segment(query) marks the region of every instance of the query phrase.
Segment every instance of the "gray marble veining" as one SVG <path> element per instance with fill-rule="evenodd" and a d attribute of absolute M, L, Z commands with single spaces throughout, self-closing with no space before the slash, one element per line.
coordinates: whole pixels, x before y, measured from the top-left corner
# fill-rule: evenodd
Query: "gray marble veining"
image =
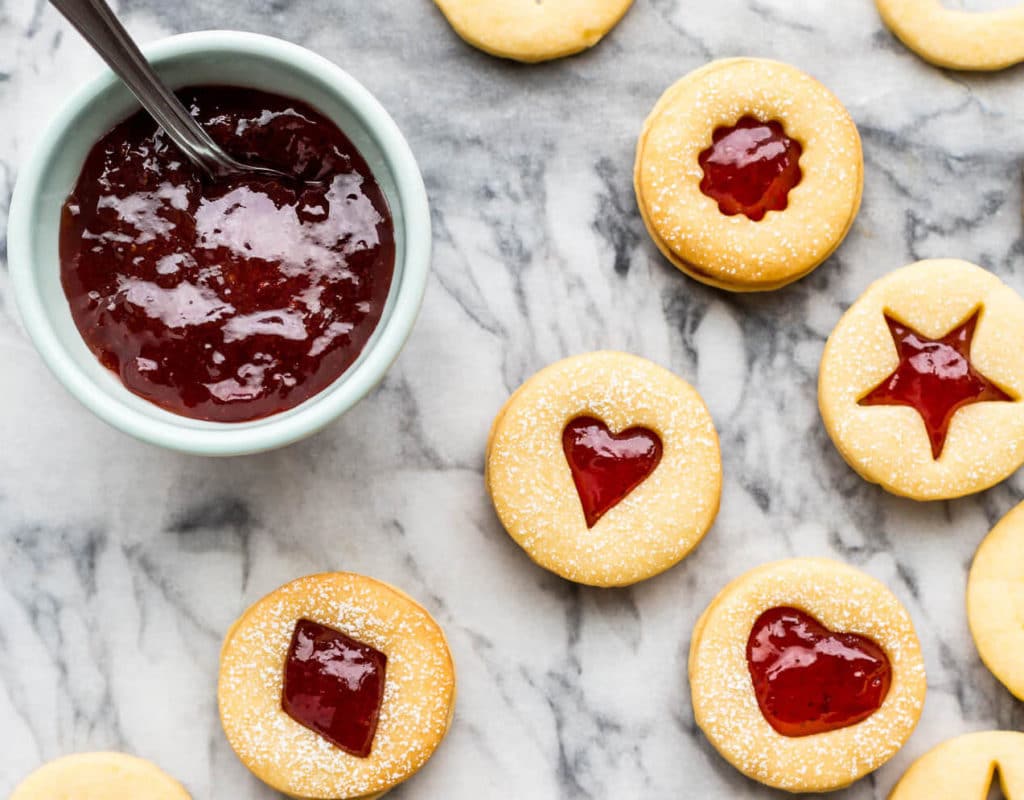
<path fill-rule="evenodd" d="M 778 797 L 743 778 L 716 755 L 693 724 L 684 676 L 689 633 L 698 614 L 728 579 L 766 559 L 824 554 L 850 561 L 887 582 L 909 606 L 924 644 L 931 686 L 923 721 L 909 745 L 889 766 L 840 795 L 845 800 L 883 798 L 908 763 L 938 741 L 969 729 L 1024 727 L 1024 711 L 981 665 L 966 628 L 963 594 L 970 556 L 989 526 L 1024 496 L 1021 476 L 973 499 L 923 506 L 891 497 L 857 479 L 834 451 L 817 416 L 815 382 L 821 346 L 841 313 L 873 279 L 920 256 L 958 256 L 981 263 L 1024 291 L 1020 172 L 1024 125 L 1024 71 L 974 77 L 939 71 L 917 60 L 884 30 L 869 0 L 639 0 L 618 29 L 590 54 L 530 68 L 494 60 L 463 45 L 428 0 L 123 0 L 118 9 L 140 40 L 216 26 L 259 31 L 296 41 L 339 63 L 374 91 L 396 118 L 421 162 L 433 204 L 436 250 L 427 301 L 411 342 L 381 387 L 351 414 L 314 439 L 277 453 L 233 461 L 198 460 L 145 447 L 105 427 L 72 400 L 49 375 L 19 327 L 4 261 L 0 269 L 0 795 L 43 760 L 81 749 L 122 748 L 156 760 L 186 783 L 196 798 L 272 798 L 239 764 L 223 740 L 216 715 L 215 680 L 220 636 L 245 605 L 294 576 L 337 567 L 392 581 L 423 601 L 448 631 L 459 668 L 460 700 L 451 737 L 421 774 L 394 793 L 396 798 L 544 800 Z M 598 348 L 623 348 L 660 361 L 695 383 L 708 402 L 722 437 L 726 480 L 721 516 L 703 546 L 677 569 L 629 590 L 605 592 L 575 587 L 536 569 L 500 529 L 482 487 L 482 449 L 490 421 L 510 390 L 539 367 L 567 354 Z M 837 92 L 856 118 L 864 138 L 868 174 L 863 210 L 846 244 L 828 264 L 790 289 L 762 296 L 733 296 L 694 284 L 664 262 L 646 237 L 631 194 L 632 149 L 642 120 L 666 85 L 712 57 L 770 55 L 806 68 Z M 0 239 L 16 173 L 50 114 L 100 64 L 43 0 L 0 0 Z"/>

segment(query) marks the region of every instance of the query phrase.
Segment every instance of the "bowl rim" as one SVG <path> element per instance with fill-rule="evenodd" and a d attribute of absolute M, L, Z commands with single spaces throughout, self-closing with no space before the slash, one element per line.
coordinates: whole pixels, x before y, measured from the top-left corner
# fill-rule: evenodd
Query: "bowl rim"
<path fill-rule="evenodd" d="M 369 90 L 339 66 L 304 47 L 274 37 L 253 33 L 221 30 L 184 33 L 162 39 L 141 48 L 154 63 L 215 52 L 253 55 L 283 63 L 316 76 L 343 99 L 377 145 L 393 178 L 401 211 L 405 248 L 389 316 L 379 323 L 376 335 L 358 359 L 334 384 L 288 412 L 247 423 L 208 423 L 209 428 L 176 423 L 170 411 L 168 419 L 156 419 L 117 400 L 98 387 L 62 345 L 46 314 L 37 278 L 32 214 L 49 164 L 58 157 L 57 146 L 74 120 L 119 80 L 109 68 L 77 90 L 48 123 L 19 174 L 9 210 L 8 231 L 8 261 L 16 303 L 28 335 L 57 380 L 88 409 L 110 425 L 145 442 L 181 452 L 209 456 L 245 455 L 286 446 L 318 431 L 353 407 L 380 381 L 405 344 L 418 316 L 429 273 L 432 238 L 429 203 L 421 172 L 410 147 L 394 120 Z"/>

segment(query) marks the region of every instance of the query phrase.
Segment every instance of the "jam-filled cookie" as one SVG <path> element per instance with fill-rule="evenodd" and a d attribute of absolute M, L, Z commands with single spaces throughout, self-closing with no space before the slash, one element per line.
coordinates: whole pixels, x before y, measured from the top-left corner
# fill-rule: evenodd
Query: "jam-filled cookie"
<path fill-rule="evenodd" d="M 434 0 L 454 29 L 469 44 L 492 55 L 525 62 L 540 62 L 574 54 L 594 46 L 619 22 L 629 9 L 634 0 L 492 0 Z"/>
<path fill-rule="evenodd" d="M 987 536 L 976 553 L 968 579 L 967 606 L 970 628 L 982 661 L 1013 695 L 1024 701 L 1024 504 L 1020 504 L 1004 517 Z"/>
<path fill-rule="evenodd" d="M 346 572 L 307 576 L 286 585 L 254 604 L 231 628 L 222 647 L 218 693 L 220 714 L 225 734 L 238 757 L 256 776 L 275 789 L 296 798 L 327 800 L 375 799 L 411 776 L 427 762 L 448 731 L 455 704 L 455 669 L 443 632 L 427 611 L 402 592 L 376 580 Z"/>
<path fill-rule="evenodd" d="M 940 744 L 911 765 L 889 796 L 889 800 L 987 800 L 991 795 L 990 790 L 998 785 L 1007 800 L 1024 797 L 1024 733 L 1012 731 L 989 731 L 963 735 Z"/>
<path fill-rule="evenodd" d="M 947 8 L 941 0 L 876 0 L 876 4 L 885 23 L 907 47 L 926 60 L 938 66 L 960 70 L 983 71 L 999 70 L 1024 61 L 1024 6 L 979 12 Z"/>
<path fill-rule="evenodd" d="M 537 564 L 567 579 L 595 586 L 624 586 L 656 575 L 683 559 L 705 535 L 717 514 L 721 491 L 721 463 L 718 439 L 710 414 L 697 392 L 685 381 L 650 361 L 626 353 L 596 352 L 559 361 L 534 375 L 512 395 L 493 424 L 486 457 L 486 483 L 498 515 L 509 534 Z"/>
<path fill-rule="evenodd" d="M 992 274 L 962 260 L 929 260 L 904 267 L 875 282 L 845 313 L 829 338 L 822 358 L 819 380 L 819 406 L 827 430 L 842 456 L 861 476 L 896 494 L 920 500 L 950 499 L 984 490 L 1006 478 L 1024 463 L 1024 353 L 1024 300 Z"/>
<path fill-rule="evenodd" d="M 779 288 L 808 274 L 829 257 L 845 238 L 859 210 L 863 185 L 863 157 L 858 129 L 840 101 L 818 81 L 792 66 L 770 60 L 739 58 L 713 62 L 687 75 L 664 93 L 645 123 L 637 149 L 634 177 L 638 206 L 649 233 L 663 254 L 680 270 L 701 282 L 732 291 L 761 291 Z"/>
<path fill-rule="evenodd" d="M 884 764 L 901 748 L 915 728 L 923 706 L 927 682 L 919 643 L 908 613 L 884 584 L 851 567 L 828 559 L 793 559 L 758 567 L 730 583 L 705 611 L 694 630 L 689 657 L 689 676 L 695 720 L 718 752 L 743 774 L 769 786 L 795 792 L 825 792 L 845 787 Z"/>
<path fill-rule="evenodd" d="M 132 800 L 191 800 L 187 791 L 176 781 L 155 765 L 142 759 L 120 753 L 102 752 L 67 756 L 48 763 L 27 777 L 11 794 L 9 800 Z"/>

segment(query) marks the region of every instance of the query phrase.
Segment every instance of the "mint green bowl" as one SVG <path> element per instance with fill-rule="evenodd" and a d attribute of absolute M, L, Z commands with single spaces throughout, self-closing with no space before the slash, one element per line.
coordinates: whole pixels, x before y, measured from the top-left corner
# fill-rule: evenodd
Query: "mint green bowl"
<path fill-rule="evenodd" d="M 8 233 L 8 256 L 18 308 L 31 339 L 53 373 L 76 398 L 107 423 L 143 441 L 184 452 L 213 456 L 239 455 L 278 448 L 313 434 L 350 409 L 380 381 L 409 336 L 422 301 L 430 263 L 431 237 L 429 206 L 422 177 L 410 148 L 391 117 L 367 89 L 336 65 L 301 47 L 271 37 L 239 32 L 209 31 L 170 37 L 144 49 L 162 77 L 173 87 L 208 83 L 257 88 L 306 101 L 339 125 L 365 157 L 388 199 L 395 222 L 396 262 L 393 283 L 381 321 L 359 359 L 327 389 L 287 412 L 249 423 L 213 423 L 177 416 L 127 391 L 115 375 L 102 366 L 83 341 L 73 321 L 60 281 L 58 239 L 61 206 L 78 176 L 87 153 L 104 133 L 139 108 L 136 100 L 111 72 L 103 75 L 79 91 L 55 117 L 20 173 L 11 206 Z"/>

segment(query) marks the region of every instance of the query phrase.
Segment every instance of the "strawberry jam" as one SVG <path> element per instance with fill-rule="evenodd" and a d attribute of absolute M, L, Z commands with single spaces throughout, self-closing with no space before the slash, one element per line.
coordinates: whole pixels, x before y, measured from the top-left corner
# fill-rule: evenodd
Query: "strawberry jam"
<path fill-rule="evenodd" d="M 938 459 L 942 453 L 952 419 L 958 410 L 973 403 L 988 401 L 1012 402 L 1013 398 L 976 370 L 970 360 L 970 349 L 980 312 L 978 310 L 965 322 L 941 338 L 934 341 L 886 315 L 886 320 L 897 350 L 900 363 L 894 372 L 882 383 L 859 401 L 862 406 L 897 405 L 913 407 L 923 419 L 931 445 L 933 458 Z"/>
<path fill-rule="evenodd" d="M 563 447 L 582 506 L 588 528 L 592 528 L 604 514 L 620 502 L 654 471 L 662 457 L 662 442 L 656 434 L 644 428 L 632 428 L 614 435 L 604 423 L 591 417 L 579 417 L 568 424 L 563 433 Z"/>
<path fill-rule="evenodd" d="M 765 122 L 746 116 L 731 127 L 721 127 L 714 131 L 712 145 L 698 156 L 703 173 L 700 189 L 704 194 L 717 202 L 721 213 L 730 216 L 742 213 L 753 221 L 761 221 L 768 211 L 779 211 L 787 209 L 789 192 L 800 183 L 802 175 L 799 163 L 803 146 L 786 135 L 781 124 L 777 121 Z"/>
<path fill-rule="evenodd" d="M 351 755 L 364 758 L 370 754 L 377 727 L 384 694 L 387 658 L 384 654 L 333 629 L 303 618 L 296 625 L 285 665 L 282 709 L 293 719 Z"/>
<path fill-rule="evenodd" d="M 831 632 L 811 616 L 794 608 L 778 607 L 764 612 L 754 624 L 747 645 L 747 659 L 757 701 L 764 717 L 777 732 L 787 737 L 800 737 L 848 727 L 868 718 L 881 707 L 888 693 L 892 679 L 891 664 L 884 650 L 870 639 L 855 634 Z"/>
<path fill-rule="evenodd" d="M 75 323 L 89 348 L 132 392 L 175 413 L 203 420 L 240 423 L 291 409 L 326 388 L 356 360 L 379 321 L 392 281 L 395 257 L 393 222 L 384 195 L 362 156 L 333 122 L 301 102 L 253 90 L 222 86 L 184 89 L 179 95 L 194 117 L 226 151 L 239 160 L 271 166 L 296 177 L 294 181 L 244 175 L 213 181 L 188 162 L 150 117 L 141 112 L 115 126 L 89 153 L 76 186 L 63 207 L 60 242 L 61 278 Z"/>

